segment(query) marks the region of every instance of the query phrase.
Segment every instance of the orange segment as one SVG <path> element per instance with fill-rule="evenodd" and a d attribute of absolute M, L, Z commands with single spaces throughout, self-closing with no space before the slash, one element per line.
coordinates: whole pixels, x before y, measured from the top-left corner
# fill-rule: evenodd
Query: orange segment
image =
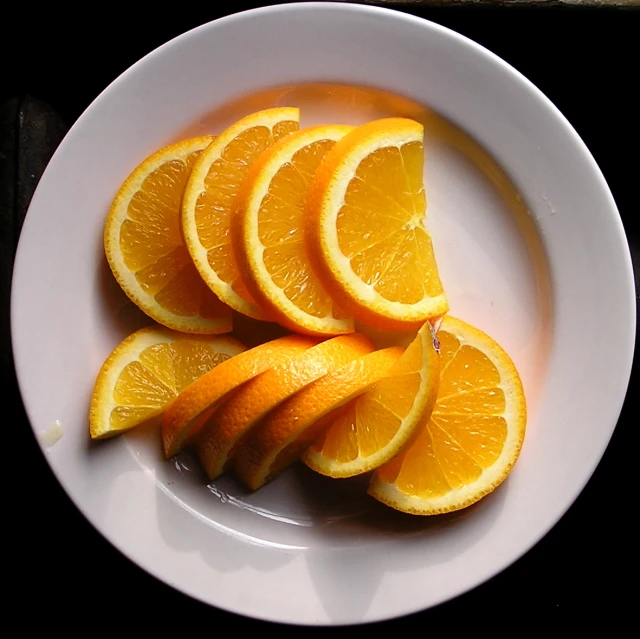
<path fill-rule="evenodd" d="M 342 367 L 328 373 L 294 395 L 273 411 L 251 431 L 237 453 L 234 464 L 236 472 L 246 485 L 255 490 L 296 461 L 308 446 L 320 436 L 325 425 L 322 420 L 327 414 L 367 391 L 374 384 L 387 374 L 404 350 L 398 346 L 371 352 L 354 360 Z"/>
<path fill-rule="evenodd" d="M 426 323 L 406 350 L 385 376 L 368 391 L 334 413 L 330 427 L 303 453 L 302 460 L 313 470 L 332 477 L 349 477 L 367 472 L 390 460 L 406 443 L 426 416 L 430 415 L 438 392 L 440 373 L 439 357 L 435 347 L 431 326 Z"/>
<path fill-rule="evenodd" d="M 219 298 L 235 310 L 258 319 L 266 319 L 265 315 L 255 303 L 242 281 L 231 242 L 231 225 L 240 186 L 249 168 L 262 152 L 281 138 L 298 129 L 299 109 L 285 107 L 261 111 L 245 117 L 228 128 L 201 154 L 194 166 L 187 184 L 182 205 L 182 227 L 187 247 L 197 269 L 206 283 Z"/>
<path fill-rule="evenodd" d="M 148 158 L 137 167 L 119 189 L 107 217 L 104 233 L 105 253 L 115 277 L 129 298 L 149 316 L 165 326 L 185 332 L 207 334 L 231 331 L 231 312 L 208 288 L 194 267 L 182 237 L 180 225 L 180 210 L 183 193 L 191 170 L 201 152 L 210 144 L 213 138 L 205 136 L 191 139 L 165 147 Z"/>
<path fill-rule="evenodd" d="M 281 324 L 295 331 L 320 335 L 353 332 L 353 321 L 337 308 L 312 269 L 306 254 L 304 231 L 304 202 L 308 186 L 324 155 L 353 127 L 341 125 L 327 125 L 308 128 L 285 137 L 264 152 L 248 171 L 238 196 L 238 213 L 235 217 L 234 245 L 238 264 L 248 290 L 259 305 Z"/>
<path fill-rule="evenodd" d="M 218 406 L 230 393 L 255 376 L 302 353 L 317 342 L 297 335 L 290 335 L 259 345 L 238 355 L 232 359 L 211 370 L 183 390 L 180 394 L 168 407 L 162 417 L 162 435 L 164 451 L 167 458 L 172 457 L 184 446 L 195 441 L 202 427 L 212 415 Z"/>
<path fill-rule="evenodd" d="M 203 430 L 197 443 L 198 456 L 208 477 L 213 480 L 223 472 L 239 449 L 241 441 L 250 430 L 271 411 L 299 390 L 333 370 L 373 350 L 373 345 L 365 336 L 356 333 L 335 337 L 319 343 L 317 338 L 306 337 L 311 347 L 302 354 L 271 368 L 248 382 L 229 398 L 214 414 Z"/>
<path fill-rule="evenodd" d="M 187 335 L 156 326 L 141 329 L 127 338 L 113 350 L 102 366 L 95 383 L 90 409 L 90 434 L 93 439 L 103 439 L 128 430 L 157 415 L 186 387 L 208 371 L 244 351 L 244 346 L 229 336 L 214 337 Z"/>
<path fill-rule="evenodd" d="M 482 332 L 459 320 L 446 316 L 438 332 L 442 356 L 442 369 L 439 396 L 430 418 L 424 421 L 414 442 L 391 462 L 378 469 L 371 483 L 370 494 L 398 510 L 420 514 L 432 514 L 457 510 L 473 503 L 496 488 L 507 476 L 518 457 L 524 437 L 526 418 L 526 404 L 521 382 L 514 364 L 500 346 Z"/>
<path fill-rule="evenodd" d="M 420 327 L 425 320 L 442 316 L 449 308 L 440 279 L 430 237 L 425 226 L 426 200 L 423 183 L 423 128 L 418 122 L 402 118 L 388 118 L 364 124 L 346 135 L 325 155 L 310 184 L 306 207 L 309 258 L 325 287 L 340 306 L 364 323 L 380 329 L 405 330 Z"/>

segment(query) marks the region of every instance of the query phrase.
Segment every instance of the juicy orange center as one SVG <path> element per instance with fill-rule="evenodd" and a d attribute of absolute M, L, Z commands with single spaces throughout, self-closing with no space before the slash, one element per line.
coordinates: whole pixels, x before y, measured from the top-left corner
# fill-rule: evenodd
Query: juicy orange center
<path fill-rule="evenodd" d="M 386 299 L 393 302 L 417 303 L 426 296 L 436 296 L 443 292 L 439 278 L 430 238 L 423 225 L 426 208 L 426 198 L 423 183 L 423 144 L 417 141 L 407 143 L 399 147 L 383 147 L 371 153 L 360 164 L 346 191 L 343 205 L 338 212 L 337 221 L 338 242 L 341 251 L 349 260 L 354 273 Z"/>
<path fill-rule="evenodd" d="M 251 165 L 262 152 L 280 138 L 298 129 L 298 123 L 291 121 L 284 121 L 276 124 L 272 130 L 265 126 L 252 127 L 244 131 L 225 147 L 220 157 L 212 163 L 205 179 L 205 188 L 198 196 L 195 208 L 195 224 L 200 242 L 207 251 L 208 264 L 222 281 L 232 286 L 235 292 L 249 300 L 249 295 L 238 276 L 238 270 L 230 239 L 231 218 L 234 202 L 243 178 Z"/>
<path fill-rule="evenodd" d="M 395 481 L 396 488 L 406 493 L 432 498 L 444 495 L 453 488 L 460 488 L 478 479 L 482 472 L 496 461 L 502 451 L 507 435 L 507 426 L 504 414 L 506 402 L 498 369 L 486 355 L 470 345 L 462 344 L 454 335 L 441 331 L 438 335 L 441 345 L 441 379 L 439 396 L 430 419 L 410 448 L 379 471 L 381 479 L 390 483 Z"/>
<path fill-rule="evenodd" d="M 174 342 L 152 345 L 143 350 L 136 361 L 132 361 L 124 367 L 116 383 L 114 390 L 114 401 L 119 405 L 111 411 L 110 422 L 112 427 L 120 429 L 154 414 L 165 406 L 190 384 L 212 368 L 229 358 L 229 355 L 216 352 L 205 344 L 194 340 L 182 340 Z"/>
<path fill-rule="evenodd" d="M 342 463 L 350 462 L 360 457 L 367 457 L 379 451 L 389 444 L 412 408 L 421 383 L 422 353 L 422 345 L 419 339 L 412 342 L 386 376 L 375 384 L 367 393 L 352 401 L 343 408 L 338 410 L 333 426 L 311 447 L 326 457 Z"/>
<path fill-rule="evenodd" d="M 332 315 L 333 303 L 312 270 L 305 251 L 303 233 L 305 195 L 310 181 L 326 152 L 336 144 L 333 140 L 318 140 L 297 151 L 292 158 L 279 169 L 270 184 L 268 192 L 261 202 L 258 218 L 258 237 L 264 248 L 263 259 L 265 267 L 275 284 L 298 308 L 315 317 L 326 317 Z"/>
<path fill-rule="evenodd" d="M 127 217 L 121 225 L 119 243 L 125 264 L 132 271 L 143 290 L 154 297 L 159 304 L 169 311 L 181 316 L 193 316 L 199 314 L 208 318 L 219 317 L 219 306 L 199 276 L 184 244 L 180 227 L 179 214 L 183 192 L 191 169 L 201 151 L 195 151 L 189 155 L 186 161 L 172 160 L 165 163 L 146 177 L 141 187 L 133 196 L 128 206 Z"/>

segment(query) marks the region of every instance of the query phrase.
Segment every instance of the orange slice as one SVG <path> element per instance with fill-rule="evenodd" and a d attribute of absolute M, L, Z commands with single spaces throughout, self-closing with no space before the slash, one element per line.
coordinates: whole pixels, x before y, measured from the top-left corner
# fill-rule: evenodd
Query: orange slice
<path fill-rule="evenodd" d="M 214 139 L 206 136 L 186 140 L 163 148 L 142 162 L 122 184 L 112 204 L 105 224 L 104 241 L 106 257 L 117 281 L 131 300 L 148 315 L 161 324 L 179 331 L 206 334 L 223 333 L 231 330 L 231 313 L 208 288 L 196 270 L 184 243 L 180 226 L 180 210 L 183 193 L 192 167 L 201 153 Z"/>
<path fill-rule="evenodd" d="M 208 477 L 213 480 L 226 469 L 239 448 L 240 441 L 253 427 L 271 411 L 296 392 L 331 371 L 373 350 L 373 344 L 361 334 L 354 333 L 335 337 L 318 343 L 316 338 L 306 337 L 312 346 L 302 354 L 269 369 L 248 382 L 229 398 L 214 414 L 203 430 L 197 443 L 198 456 Z"/>
<path fill-rule="evenodd" d="M 153 326 L 141 329 L 128 337 L 115 348 L 103 364 L 96 380 L 90 406 L 90 434 L 93 439 L 107 438 L 128 430 L 158 415 L 188 385 L 211 369 L 244 351 L 244 346 L 230 336 L 199 336 L 182 334 L 162 327 Z"/>
<path fill-rule="evenodd" d="M 368 391 L 331 415 L 333 419 L 326 432 L 303 453 L 302 459 L 306 465 L 318 472 L 331 477 L 349 477 L 370 471 L 393 458 L 413 435 L 416 429 L 431 412 L 438 393 L 440 374 L 439 356 L 436 347 L 433 331 L 429 323 L 425 323 L 415 338 L 385 376 Z"/>
<path fill-rule="evenodd" d="M 265 315 L 254 302 L 242 281 L 234 255 L 231 240 L 231 222 L 240 185 L 250 166 L 261 153 L 279 139 L 298 129 L 299 109 L 284 107 L 261 111 L 245 117 L 228 128 L 201 154 L 194 166 L 185 190 L 182 208 L 182 226 L 186 244 L 196 266 L 205 281 L 221 300 L 237 311 L 258 319 L 266 319 Z"/>
<path fill-rule="evenodd" d="M 422 426 L 414 442 L 392 461 L 376 471 L 368 491 L 377 499 L 401 511 L 425 515 L 454 511 L 470 505 L 495 489 L 507 476 L 517 459 L 524 439 L 526 419 L 526 402 L 520 378 L 512 361 L 500 346 L 488 336 L 472 326 L 451 317 L 444 317 L 438 335 L 441 347 L 442 368 L 439 397 L 430 418 Z"/>
<path fill-rule="evenodd" d="M 168 406 L 162 417 L 162 437 L 164 450 L 167 458 L 172 457 L 184 446 L 195 441 L 202 427 L 211 416 L 218 406 L 230 393 L 255 376 L 302 353 L 317 342 L 301 336 L 290 335 L 257 346 L 242 353 L 211 370 L 182 391 L 178 397 Z"/>
<path fill-rule="evenodd" d="M 449 308 L 440 279 L 430 237 L 424 222 L 426 203 L 423 181 L 423 126 L 414 121 L 402 118 L 388 118 L 364 124 L 346 135 L 326 154 L 309 187 L 307 207 L 309 258 L 326 288 L 340 307 L 368 325 L 381 329 L 402 330 L 419 327 L 425 320 L 443 315 Z"/>
<path fill-rule="evenodd" d="M 337 307 L 312 270 L 306 254 L 304 233 L 304 202 L 308 186 L 322 158 L 353 127 L 342 125 L 326 125 L 305 129 L 287 136 L 265 151 L 251 167 L 240 190 L 238 201 L 238 215 L 234 217 L 236 258 L 248 290 L 259 305 L 281 324 L 294 331 L 320 335 L 348 333 L 354 331 L 352 319 Z"/>
<path fill-rule="evenodd" d="M 298 459 L 305 449 L 322 434 L 324 424 L 323 419 L 327 414 L 370 389 L 372 385 L 385 376 L 404 351 L 402 347 L 391 347 L 364 355 L 325 375 L 294 395 L 273 411 L 251 431 L 237 453 L 234 463 L 234 469 L 242 481 L 251 489 L 256 490 Z"/>

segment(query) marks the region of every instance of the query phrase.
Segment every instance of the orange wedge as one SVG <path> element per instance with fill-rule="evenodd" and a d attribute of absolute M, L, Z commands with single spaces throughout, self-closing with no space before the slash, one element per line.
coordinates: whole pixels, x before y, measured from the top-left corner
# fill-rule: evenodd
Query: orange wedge
<path fill-rule="evenodd" d="M 131 174 L 120 188 L 111 206 L 104 229 L 104 242 L 106 257 L 117 281 L 131 300 L 154 320 L 168 327 L 185 332 L 208 334 L 224 333 L 231 330 L 231 313 L 208 288 L 195 268 L 183 240 L 180 227 L 181 201 L 191 169 L 198 157 L 214 138 L 205 136 L 191 139 L 163 148 L 142 162 Z"/>
<path fill-rule="evenodd" d="M 203 425 L 211 416 L 221 402 L 227 398 L 229 394 L 257 375 L 276 365 L 281 364 L 302 353 L 317 342 L 298 335 L 290 335 L 259 345 L 240 354 L 206 373 L 182 391 L 178 397 L 167 407 L 162 417 L 162 437 L 165 454 L 168 458 L 173 456 L 185 445 L 192 443 L 197 437 Z"/>
<path fill-rule="evenodd" d="M 414 442 L 392 461 L 378 469 L 371 482 L 369 491 L 375 498 L 396 509 L 410 513 L 427 515 L 457 510 L 470 505 L 495 489 L 506 478 L 517 459 L 524 439 L 526 419 L 526 403 L 520 378 L 512 360 L 494 340 L 474 327 L 451 317 L 444 317 L 438 333 L 441 351 L 442 367 L 439 396 L 430 418 L 421 427 Z"/>
<path fill-rule="evenodd" d="M 96 380 L 90 406 L 90 434 L 93 439 L 103 439 L 126 431 L 158 415 L 188 385 L 211 369 L 244 351 L 244 346 L 230 336 L 199 336 L 182 334 L 162 327 L 153 326 L 141 329 L 128 337 L 115 348 L 103 364 Z"/>
<path fill-rule="evenodd" d="M 414 121 L 402 118 L 388 118 L 364 124 L 346 135 L 325 155 L 310 185 L 306 207 L 309 257 L 323 284 L 339 306 L 364 323 L 379 329 L 406 330 L 419 327 L 425 320 L 443 315 L 449 308 L 440 279 L 430 236 L 425 226 L 426 201 L 423 183 L 423 126 Z"/>
<path fill-rule="evenodd" d="M 185 190 L 182 208 L 182 226 L 187 247 L 200 274 L 211 289 L 223 301 L 237 311 L 258 319 L 266 319 L 265 315 L 252 299 L 242 281 L 234 255 L 231 240 L 231 222 L 239 188 L 248 169 L 261 153 L 279 139 L 298 129 L 299 108 L 281 107 L 257 112 L 242 119 L 225 130 L 200 156 L 194 166 Z"/>
<path fill-rule="evenodd" d="M 234 463 L 234 469 L 242 481 L 251 489 L 256 490 L 298 459 L 304 450 L 321 435 L 324 424 L 323 419 L 327 414 L 370 389 L 372 385 L 385 376 L 404 351 L 402 347 L 391 347 L 364 355 L 325 375 L 294 395 L 273 411 L 251 431 L 237 453 Z"/>
<path fill-rule="evenodd" d="M 313 271 L 306 254 L 304 232 L 304 202 L 308 186 L 322 158 L 353 127 L 342 125 L 324 125 L 305 129 L 287 136 L 265 151 L 248 171 L 238 197 L 238 215 L 234 216 L 234 242 L 239 268 L 248 290 L 259 306 L 282 325 L 294 331 L 318 335 L 342 334 L 354 331 L 353 320 L 336 306 Z"/>
<path fill-rule="evenodd" d="M 231 460 L 239 449 L 241 441 L 250 430 L 273 409 L 307 385 L 331 371 L 373 350 L 373 346 L 367 338 L 359 333 L 338 336 L 318 343 L 316 338 L 306 337 L 312 346 L 302 354 L 269 369 L 248 382 L 229 398 L 214 414 L 203 430 L 197 443 L 197 450 L 200 461 L 208 477 L 214 479 L 227 469 Z"/>
<path fill-rule="evenodd" d="M 425 323 L 415 338 L 385 376 L 367 392 L 333 413 L 331 422 L 323 434 L 302 455 L 303 462 L 315 471 L 331 477 L 349 477 L 370 471 L 392 459 L 409 440 L 418 427 L 431 412 L 438 393 L 440 374 L 440 364 L 433 331 L 429 323 Z"/>

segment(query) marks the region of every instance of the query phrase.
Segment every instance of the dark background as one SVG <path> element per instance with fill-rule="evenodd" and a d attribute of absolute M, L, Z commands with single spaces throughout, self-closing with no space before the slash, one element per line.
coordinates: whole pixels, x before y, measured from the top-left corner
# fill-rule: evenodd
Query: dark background
<path fill-rule="evenodd" d="M 265 624 L 212 609 L 177 592 L 144 573 L 108 544 L 71 504 L 53 476 L 41 454 L 22 411 L 14 379 L 3 380 L 4 467 L 3 511 L 5 578 L 12 595 L 6 613 L 13 614 L 12 605 L 29 605 L 24 624 L 79 628 L 79 619 L 88 613 L 87 630 L 131 630 L 136 627 L 168 632 L 220 632 L 220 623 L 231 620 L 233 630 L 265 630 Z M 478 630 L 522 628 L 541 622 L 551 631 L 559 621 L 588 627 L 601 614 L 612 627 L 630 616 L 637 564 L 637 533 L 630 521 L 635 509 L 633 471 L 637 463 L 630 433 L 638 423 L 639 370 L 636 364 L 627 399 L 616 430 L 601 463 L 580 497 L 554 529 L 523 558 L 482 586 L 432 610 L 382 624 L 385 630 L 400 631 L 416 626 L 422 632 L 471 626 Z M 634 219 L 638 212 L 640 102 L 637 97 L 640 68 L 640 11 L 632 9 L 561 7 L 401 7 L 468 36 L 503 58 L 535 83 L 562 111 L 589 147 L 611 188 L 627 231 L 637 264 L 640 238 Z M 188 2 L 165 9 L 149 2 L 139 14 L 135 4 L 91 6 L 94 12 L 72 12 L 52 3 L 45 9 L 4 7 L 0 45 L 0 105 L 10 98 L 30 95 L 51 105 L 69 126 L 110 82 L 146 53 L 194 26 L 247 7 L 238 2 L 225 10 Z M 12 252 L 2 227 L 3 270 L 6 274 Z"/>

